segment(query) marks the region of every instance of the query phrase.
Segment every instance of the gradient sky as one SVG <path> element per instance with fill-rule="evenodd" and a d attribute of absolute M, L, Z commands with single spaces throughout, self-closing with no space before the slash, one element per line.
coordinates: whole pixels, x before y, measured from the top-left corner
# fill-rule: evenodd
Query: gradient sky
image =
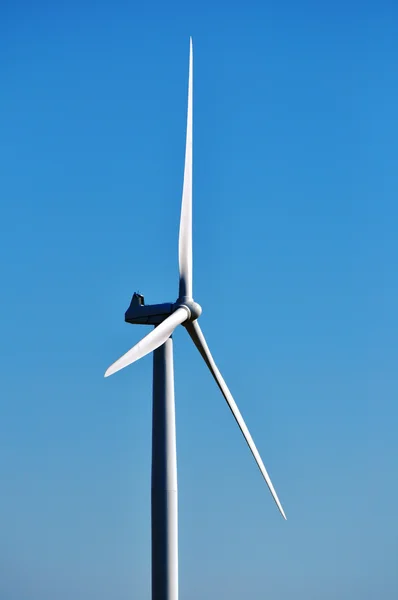
<path fill-rule="evenodd" d="M 398 291 L 398 5 L 394 2 L 210 2 L 71 2 L 62 5 L 38 2 L 3 2 L 0 9 L 1 330 L 0 459 L 0 596 L 2 600 L 150 600 L 150 514 L 151 356 L 105 381 L 102 373 L 148 330 L 124 324 L 124 312 L 135 289 L 145 294 L 146 302 L 173 301 L 177 294 L 177 242 L 184 156 L 189 34 L 194 40 L 194 292 L 203 309 L 201 324 L 215 358 L 240 407 L 270 473 L 288 517 L 284 523 L 218 389 L 182 327 L 175 335 L 175 350 L 180 519 L 180 597 L 187 600 L 264 600 L 395 600 L 398 596 L 398 477 L 398 334 L 397 317 Z"/>

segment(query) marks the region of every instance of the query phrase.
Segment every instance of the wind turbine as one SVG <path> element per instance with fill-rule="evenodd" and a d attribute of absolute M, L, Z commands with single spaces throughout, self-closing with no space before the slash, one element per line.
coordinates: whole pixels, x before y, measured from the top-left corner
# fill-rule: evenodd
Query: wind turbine
<path fill-rule="evenodd" d="M 134 293 L 130 306 L 124 315 L 127 323 L 154 325 L 154 329 L 107 369 L 105 378 L 154 351 L 153 364 L 152 461 L 151 517 L 152 521 L 152 600 L 178 600 L 178 534 L 177 479 L 173 356 L 172 334 L 178 325 L 184 326 L 202 356 L 226 401 L 242 433 L 282 515 L 287 519 L 272 483 L 248 429 L 227 385 L 215 363 L 198 322 L 203 308 L 193 300 L 192 277 L 192 172 L 193 60 L 192 39 L 190 40 L 189 79 L 185 164 L 179 238 L 179 295 L 175 303 L 145 305 L 142 294 Z"/>

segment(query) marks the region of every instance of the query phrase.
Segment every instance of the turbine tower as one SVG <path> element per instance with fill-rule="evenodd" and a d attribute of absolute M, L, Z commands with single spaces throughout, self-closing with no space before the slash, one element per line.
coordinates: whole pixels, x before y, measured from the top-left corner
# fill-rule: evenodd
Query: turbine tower
<path fill-rule="evenodd" d="M 185 162 L 179 237 L 179 294 L 176 302 L 151 305 L 146 305 L 142 294 L 134 293 L 130 306 L 125 314 L 125 321 L 134 324 L 146 324 L 154 326 L 153 330 L 125 354 L 109 367 L 105 374 L 105 378 L 154 351 L 153 362 L 152 460 L 151 494 L 152 544 L 152 600 L 178 600 L 178 520 L 176 442 L 175 419 L 173 353 L 172 333 L 179 324 L 184 326 L 203 358 L 227 403 L 244 437 L 282 515 L 286 519 L 283 509 L 254 442 L 239 410 L 220 372 L 215 363 L 198 322 L 202 309 L 193 299 L 192 278 L 192 143 L 193 91 L 193 52 L 191 38 L 190 45 L 187 124 Z"/>

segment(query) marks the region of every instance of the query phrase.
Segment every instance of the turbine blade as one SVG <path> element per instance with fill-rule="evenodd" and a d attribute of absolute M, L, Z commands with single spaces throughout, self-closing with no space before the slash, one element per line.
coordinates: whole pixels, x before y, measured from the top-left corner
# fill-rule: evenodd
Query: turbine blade
<path fill-rule="evenodd" d="M 179 298 L 192 298 L 192 141 L 193 91 L 193 58 L 192 37 L 190 43 L 189 75 L 188 92 L 188 103 L 187 120 L 186 143 L 184 177 L 180 222 L 179 241 L 179 274 L 180 278 L 179 287 Z"/>
<path fill-rule="evenodd" d="M 184 325 L 207 365 L 223 395 L 248 445 L 276 503 L 283 517 L 287 519 L 277 495 L 272 483 L 249 431 L 237 406 L 220 372 L 217 367 L 211 354 L 203 334 L 197 320 L 192 322 L 188 322 Z"/>
<path fill-rule="evenodd" d="M 110 366 L 105 373 L 105 377 L 109 376 L 129 365 L 153 351 L 163 344 L 171 335 L 176 327 L 187 319 L 189 315 L 185 308 L 179 308 L 174 312 L 125 354 Z"/>

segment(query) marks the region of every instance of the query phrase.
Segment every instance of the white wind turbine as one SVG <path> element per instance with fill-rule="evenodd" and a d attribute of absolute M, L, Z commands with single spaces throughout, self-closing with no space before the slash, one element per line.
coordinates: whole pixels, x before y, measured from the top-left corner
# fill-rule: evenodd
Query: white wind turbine
<path fill-rule="evenodd" d="M 135 292 L 124 318 L 127 323 L 155 325 L 154 329 L 131 349 L 107 369 L 105 378 L 154 351 L 153 368 L 152 466 L 151 514 L 152 524 L 152 600 L 178 600 L 178 534 L 177 479 L 174 386 L 172 333 L 179 324 L 185 327 L 208 367 L 227 403 L 245 439 L 282 515 L 287 519 L 272 483 L 244 420 L 211 354 L 197 319 L 203 310 L 193 299 L 192 282 L 192 125 L 193 57 L 191 38 L 190 46 L 187 127 L 184 177 L 179 236 L 179 296 L 175 303 L 145 305 L 143 296 Z"/>

